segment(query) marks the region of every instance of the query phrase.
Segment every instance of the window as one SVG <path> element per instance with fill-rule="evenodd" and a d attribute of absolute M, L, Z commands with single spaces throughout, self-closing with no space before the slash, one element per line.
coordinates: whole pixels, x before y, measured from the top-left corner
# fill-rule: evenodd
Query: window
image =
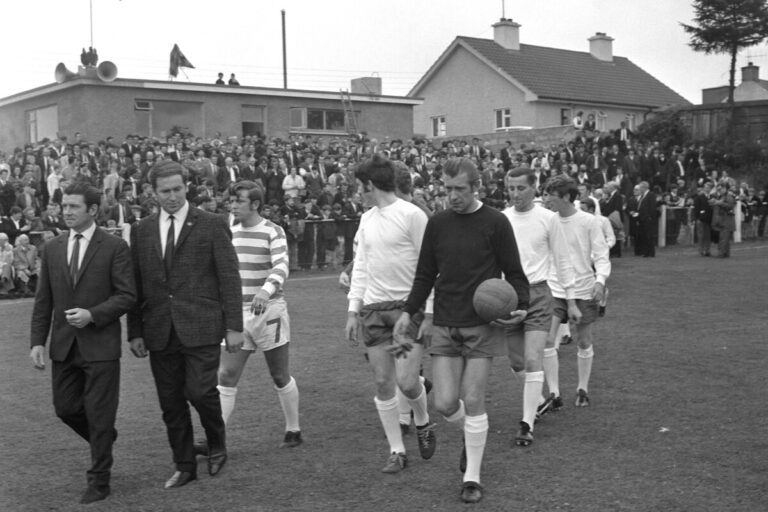
<path fill-rule="evenodd" d="M 511 109 L 506 108 L 504 109 L 498 109 L 495 111 L 496 123 L 496 130 L 511 128 Z"/>
<path fill-rule="evenodd" d="M 58 108 L 56 104 L 49 106 L 32 110 L 26 112 L 28 141 L 33 143 L 41 140 L 44 138 L 55 139 L 59 130 L 58 121 Z"/>
<path fill-rule="evenodd" d="M 625 119 L 627 128 L 631 130 L 635 130 L 636 126 L 636 115 L 634 114 L 626 114 Z"/>
<path fill-rule="evenodd" d="M 295 107 L 290 109 L 290 125 L 291 129 L 298 130 L 302 129 L 322 131 L 345 131 L 346 127 L 344 111 L 332 109 L 316 109 L 300 107 Z"/>
<path fill-rule="evenodd" d="M 435 137 L 446 136 L 446 120 L 445 116 L 431 117 L 432 125 L 432 136 Z"/>
<path fill-rule="evenodd" d="M 596 129 L 601 132 L 605 132 L 607 129 L 607 114 L 602 111 L 595 112 L 596 120 Z"/>
<path fill-rule="evenodd" d="M 561 116 L 560 125 L 563 126 L 570 125 L 571 123 L 571 119 L 572 115 L 571 114 L 572 110 L 569 108 L 561 108 L 560 111 L 560 118 Z"/>

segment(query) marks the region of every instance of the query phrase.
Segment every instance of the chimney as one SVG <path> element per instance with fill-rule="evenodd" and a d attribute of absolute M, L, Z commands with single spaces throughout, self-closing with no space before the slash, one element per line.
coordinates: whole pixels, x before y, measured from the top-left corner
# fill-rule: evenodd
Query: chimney
<path fill-rule="evenodd" d="M 742 72 L 742 82 L 756 81 L 755 82 L 759 81 L 759 67 L 754 65 L 752 62 L 749 62 L 747 66 L 741 68 Z"/>
<path fill-rule="evenodd" d="M 606 35 L 606 33 L 598 32 L 596 34 L 588 39 L 590 43 L 590 54 L 597 59 L 606 62 L 612 62 L 613 58 L 612 46 L 612 42 L 614 39 Z"/>
<path fill-rule="evenodd" d="M 520 50 L 519 32 L 520 24 L 516 23 L 511 19 L 501 18 L 500 21 L 492 25 L 494 29 L 494 41 L 507 50 Z"/>

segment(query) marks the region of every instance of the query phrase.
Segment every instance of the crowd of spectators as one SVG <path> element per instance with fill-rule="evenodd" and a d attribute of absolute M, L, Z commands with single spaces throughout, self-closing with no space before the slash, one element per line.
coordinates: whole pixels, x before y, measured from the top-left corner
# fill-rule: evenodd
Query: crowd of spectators
<path fill-rule="evenodd" d="M 96 223 L 108 230 L 120 230 L 159 209 L 147 176 L 154 162 L 170 159 L 179 162 L 188 172 L 188 200 L 196 207 L 229 216 L 230 187 L 236 182 L 247 179 L 261 184 L 265 192 L 264 216 L 284 227 L 288 238 L 293 270 L 342 266 L 352 259 L 352 242 L 364 205 L 354 175 L 356 163 L 378 152 L 397 162 L 402 174 L 410 174 L 411 200 L 425 209 L 436 213 L 450 206 L 441 180 L 443 166 L 450 157 L 467 157 L 477 162 L 482 182 L 478 195 L 484 203 L 500 209 L 506 206 L 505 174 L 512 168 L 524 165 L 533 167 L 539 189 L 552 176 L 565 172 L 579 183 L 583 199 L 592 198 L 598 214 L 617 217 L 628 233 L 625 245 L 636 235 L 632 220 L 640 183 L 646 182 L 660 203 L 680 210 L 680 224 L 700 220 L 693 206 L 695 198 L 703 193 L 706 183 L 721 184 L 739 200 L 752 236 L 764 236 L 767 204 L 764 190 L 756 191 L 745 183 L 737 184 L 719 167 L 717 157 L 702 147 L 675 148 L 667 153 L 656 143 L 639 142 L 625 125 L 612 132 L 592 132 L 589 120 L 582 122 L 573 139 L 546 146 L 507 143 L 497 152 L 477 138 L 440 141 L 387 139 L 378 140 L 361 135 L 338 138 L 295 135 L 287 138 L 251 136 L 202 138 L 178 133 L 163 139 L 130 135 L 123 139 L 87 139 L 80 134 L 26 145 L 0 155 L 0 230 L 8 240 L 0 242 L 0 294 L 29 292 L 36 268 L 26 247 L 39 246 L 42 240 L 66 230 L 60 207 L 63 189 L 74 181 L 87 181 L 104 192 Z"/>

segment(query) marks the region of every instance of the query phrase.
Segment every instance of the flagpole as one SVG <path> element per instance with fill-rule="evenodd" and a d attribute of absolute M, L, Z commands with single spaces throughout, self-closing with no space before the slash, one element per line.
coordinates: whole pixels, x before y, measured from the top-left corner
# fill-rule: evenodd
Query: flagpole
<path fill-rule="evenodd" d="M 89 0 L 90 21 L 90 46 L 93 47 L 93 15 L 92 0 Z"/>

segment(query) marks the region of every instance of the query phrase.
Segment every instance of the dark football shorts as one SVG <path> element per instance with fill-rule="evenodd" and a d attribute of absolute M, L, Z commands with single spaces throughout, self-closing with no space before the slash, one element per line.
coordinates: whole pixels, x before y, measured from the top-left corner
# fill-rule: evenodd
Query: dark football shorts
<path fill-rule="evenodd" d="M 599 307 L 598 302 L 594 299 L 584 300 L 586 299 L 576 299 L 576 305 L 579 309 L 582 315 L 580 325 L 585 325 L 590 324 L 596 321 L 598 317 Z M 553 298 L 553 313 L 554 317 L 559 318 L 563 323 L 568 321 L 567 304 L 566 299 L 558 298 Z"/>
<path fill-rule="evenodd" d="M 508 355 L 504 329 L 487 324 L 478 326 L 463 327 L 433 326 L 429 349 L 429 354 L 439 356 L 473 358 L 490 358 Z"/>
<path fill-rule="evenodd" d="M 405 303 L 404 301 L 388 301 L 379 303 L 364 305 L 360 313 L 362 326 L 363 342 L 367 347 L 393 342 L 393 327 L 402 314 Z M 424 339 L 417 339 L 418 331 L 424 317 L 423 310 L 411 315 L 410 324 L 405 335 L 408 339 L 424 345 Z"/>
<path fill-rule="evenodd" d="M 531 331 L 541 331 L 548 332 L 551 328 L 553 300 L 550 289 L 545 281 L 529 285 L 530 295 L 529 306 L 525 320 L 521 324 L 506 329 L 511 332 L 518 330 Z"/>

